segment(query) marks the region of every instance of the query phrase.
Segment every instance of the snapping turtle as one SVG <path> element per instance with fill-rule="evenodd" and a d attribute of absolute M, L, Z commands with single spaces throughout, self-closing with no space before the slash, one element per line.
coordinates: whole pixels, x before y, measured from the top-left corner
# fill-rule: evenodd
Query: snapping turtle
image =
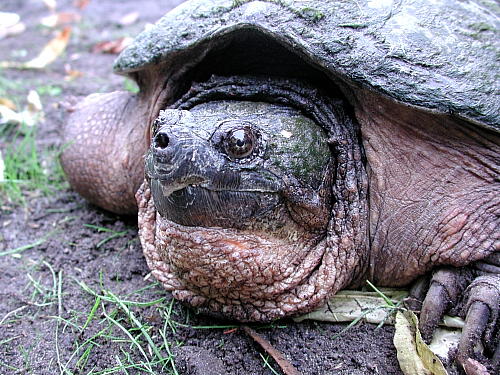
<path fill-rule="evenodd" d="M 91 95 L 78 105 L 66 124 L 63 166 L 73 187 L 92 202 L 115 213 L 138 213 L 141 241 L 148 263 L 154 274 L 175 297 L 205 311 L 243 321 L 267 321 L 312 310 L 342 288 L 360 287 L 367 279 L 382 286 L 402 286 L 433 272 L 427 289 L 421 282 L 412 292 L 423 300 L 420 325 L 424 336 L 428 338 L 445 312 L 458 306 L 467 319 L 457 358 L 464 365 L 481 337 L 498 362 L 498 317 L 500 294 L 499 174 L 500 126 L 497 71 L 498 37 L 498 7 L 494 2 L 372 1 L 344 2 L 298 1 L 198 1 L 185 2 L 144 33 L 116 60 L 115 71 L 133 78 L 141 88 L 138 95 L 122 92 Z"/>

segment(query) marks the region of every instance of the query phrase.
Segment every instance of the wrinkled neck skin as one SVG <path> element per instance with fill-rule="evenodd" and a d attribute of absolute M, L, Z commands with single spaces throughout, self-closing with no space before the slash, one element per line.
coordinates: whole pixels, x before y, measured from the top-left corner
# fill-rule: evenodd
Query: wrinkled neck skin
<path fill-rule="evenodd" d="M 282 79 L 230 78 L 214 78 L 203 84 L 195 85 L 185 97 L 174 106 L 179 113 L 163 112 L 152 131 L 153 140 L 146 161 L 147 181 L 138 193 L 140 235 L 146 257 L 153 273 L 175 297 L 211 314 L 220 315 L 242 321 L 268 321 L 284 316 L 308 311 L 324 303 L 328 297 L 349 285 L 359 284 L 368 267 L 367 234 L 367 179 L 357 123 L 346 114 L 341 100 L 331 98 L 305 85 Z M 232 161 L 218 155 L 217 131 L 225 125 L 214 126 L 214 130 L 206 130 L 206 137 L 197 128 L 196 123 L 207 122 L 206 129 L 211 129 L 210 120 L 225 122 L 225 111 L 232 112 L 234 105 L 226 103 L 229 94 L 231 101 L 269 103 L 269 117 L 271 122 L 277 122 L 273 116 L 282 107 L 307 116 L 322 128 L 331 156 L 317 184 L 306 187 L 303 182 L 296 183 L 297 176 L 273 163 L 267 151 L 247 165 L 242 160 Z M 278 177 L 264 192 L 251 192 L 246 184 L 248 172 L 254 170 Z M 236 116 L 237 121 L 263 126 L 242 107 Z M 178 166 L 188 160 L 194 167 L 171 168 L 172 160 L 180 160 L 177 152 L 170 152 L 170 147 L 186 154 Z M 246 214 L 238 221 L 233 200 L 235 194 L 245 197 L 240 211 Z M 267 202 L 264 212 L 251 209 L 255 200 Z M 191 170 L 189 177 L 175 175 L 180 170 Z M 203 205 L 190 204 L 202 196 L 207 203 Z M 284 129 L 280 133 L 287 137 L 295 132 Z M 229 191 L 223 180 L 230 180 L 233 191 Z M 181 217 L 174 211 L 180 207 L 186 214 Z M 235 169 L 242 173 L 240 179 L 233 177 Z M 211 176 L 229 176 L 214 182 Z M 211 106 L 216 108 L 216 114 L 209 114 Z M 210 167 L 197 167 L 197 160 L 201 160 L 201 165 Z M 197 151 L 191 151 L 189 145 L 194 145 Z M 218 168 L 216 173 L 210 172 L 210 168 Z M 197 117 L 197 111 L 206 117 Z M 272 143 L 268 134 L 267 144 Z"/>
<path fill-rule="evenodd" d="M 370 263 L 368 277 L 378 285 L 397 286 L 406 285 L 419 276 L 440 265 L 463 266 L 480 259 L 500 249 L 499 227 L 500 207 L 499 167 L 500 143 L 498 135 L 449 116 L 439 116 L 404 106 L 366 92 L 359 92 L 356 114 L 362 128 L 362 139 L 367 158 L 370 193 L 369 197 L 370 217 Z"/>

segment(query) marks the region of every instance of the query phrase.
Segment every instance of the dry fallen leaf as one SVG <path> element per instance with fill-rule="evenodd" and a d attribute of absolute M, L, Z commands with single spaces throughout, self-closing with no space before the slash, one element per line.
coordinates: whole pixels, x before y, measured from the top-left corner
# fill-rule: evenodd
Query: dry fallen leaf
<path fill-rule="evenodd" d="M 327 304 L 305 315 L 294 318 L 294 321 L 299 322 L 306 319 L 319 321 L 342 322 L 351 322 L 360 318 L 364 321 L 371 323 L 377 324 L 387 320 L 388 323 L 392 320 L 388 318 L 388 310 L 383 307 L 385 304 L 383 299 L 374 292 L 365 292 L 344 290 L 331 297 Z M 385 295 L 395 302 L 399 301 L 407 295 L 406 291 L 384 289 Z"/>
<path fill-rule="evenodd" d="M 77 13 L 71 12 L 60 12 L 62 13 L 53 14 L 49 16 L 44 17 L 40 20 L 40 24 L 47 27 L 53 28 L 57 26 L 78 22 L 81 20 L 81 15 Z"/>
<path fill-rule="evenodd" d="M 418 327 L 418 320 L 415 314 L 410 311 L 398 311 L 396 315 L 394 342 L 397 352 L 397 356 L 402 372 L 406 375 L 447 375 L 447 372 L 440 360 L 429 348 L 422 339 Z"/>
<path fill-rule="evenodd" d="M 63 30 L 57 33 L 56 37 L 51 40 L 42 50 L 37 57 L 25 63 L 6 61 L 0 63 L 0 68 L 9 68 L 32 69 L 40 69 L 44 68 L 48 65 L 56 60 L 58 56 L 62 54 L 66 47 L 68 43 L 71 33 L 71 28 L 66 26 Z"/>
<path fill-rule="evenodd" d="M 80 8 L 78 9 L 83 9 L 88 6 L 88 5 L 90 2 L 90 0 L 76 0 L 74 3 L 75 7 Z"/>
<path fill-rule="evenodd" d="M 139 16 L 139 12 L 131 12 L 120 18 L 118 22 L 120 26 L 128 26 L 133 24 L 138 21 L 140 14 Z"/>
<path fill-rule="evenodd" d="M 10 27 L 20 22 L 20 17 L 17 13 L 5 12 L 0 12 L 0 27 Z"/>
<path fill-rule="evenodd" d="M 83 72 L 76 70 L 72 69 L 70 64 L 65 64 L 65 70 L 66 76 L 64 77 L 65 81 L 70 81 L 83 76 L 84 74 Z"/>
<path fill-rule="evenodd" d="M 459 343 L 462 332 L 461 329 L 444 327 L 437 327 L 433 335 L 432 341 L 429 346 L 433 353 L 443 359 L 450 359 L 450 353 L 455 353 Z"/>
<path fill-rule="evenodd" d="M 49 10 L 54 11 L 56 11 L 55 10 L 57 6 L 57 1 L 55 0 L 43 0 L 43 1 Z"/>
<path fill-rule="evenodd" d="M 16 124 L 20 124 L 24 123 L 28 126 L 32 126 L 38 121 L 43 118 L 44 114 L 40 98 L 38 94 L 35 90 L 31 90 L 27 97 L 27 105 L 25 109 L 21 112 L 17 112 L 10 108 L 4 105 L 0 104 L 0 124 L 5 124 L 9 123 Z"/>
<path fill-rule="evenodd" d="M 36 58 L 25 63 L 25 67 L 32 68 L 43 68 L 45 67 L 57 59 L 58 55 L 59 57 L 65 49 L 68 43 L 71 33 L 71 27 L 66 27 L 57 34 L 55 38 L 50 41 L 44 48 Z"/>
<path fill-rule="evenodd" d="M 19 113 L 13 110 L 6 106 L 2 105 L 0 105 L 0 124 L 2 124 L 13 123 L 18 124 L 23 122 L 23 116 Z"/>
<path fill-rule="evenodd" d="M 92 53 L 102 53 L 117 54 L 121 53 L 124 49 L 130 45 L 133 39 L 129 37 L 125 37 L 112 41 L 106 41 L 98 43 L 92 48 Z"/>
<path fill-rule="evenodd" d="M 30 90 L 27 99 L 28 106 L 27 107 L 27 111 L 34 115 L 34 114 L 43 112 L 43 108 L 39 94 L 34 90 Z"/>
<path fill-rule="evenodd" d="M 17 107 L 16 107 L 15 103 L 10 100 L 11 99 L 5 98 L 0 98 L 0 105 L 4 106 L 10 109 L 15 111 Z"/>
<path fill-rule="evenodd" d="M 16 13 L 4 12 L 0 12 L 0 39 L 5 37 L 19 34 L 25 31 L 26 27 L 20 20 L 20 16 Z"/>

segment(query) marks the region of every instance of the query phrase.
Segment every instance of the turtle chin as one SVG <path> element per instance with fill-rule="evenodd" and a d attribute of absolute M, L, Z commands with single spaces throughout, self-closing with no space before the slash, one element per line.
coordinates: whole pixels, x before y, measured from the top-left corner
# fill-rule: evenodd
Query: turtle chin
<path fill-rule="evenodd" d="M 296 231 L 294 236 L 287 237 L 280 234 L 279 230 L 272 232 L 250 228 L 243 229 L 194 226 L 186 226 L 170 220 L 157 212 L 155 226 L 155 241 L 153 246 L 157 259 L 168 260 L 169 284 L 164 286 L 171 290 L 176 298 L 210 313 L 243 321 L 269 321 L 287 315 L 294 314 L 315 305 L 315 300 L 310 301 L 311 293 L 318 292 L 317 300 L 321 299 L 321 293 L 315 285 L 317 267 L 321 266 L 325 249 L 325 241 L 320 238 L 311 238 Z M 203 188 L 186 188 L 178 194 L 201 192 L 205 193 Z M 165 274 L 161 274 L 160 280 L 165 279 Z M 156 267 L 163 271 L 163 267 Z"/>

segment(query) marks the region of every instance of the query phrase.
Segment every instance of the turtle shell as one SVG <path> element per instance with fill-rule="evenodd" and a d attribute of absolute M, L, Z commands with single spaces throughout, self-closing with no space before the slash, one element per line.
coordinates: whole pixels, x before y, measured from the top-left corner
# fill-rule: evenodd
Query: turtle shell
<path fill-rule="evenodd" d="M 406 104 L 441 113 L 451 114 L 496 132 L 500 132 L 500 109 L 498 72 L 500 8 L 495 1 L 422 0 L 418 1 L 368 0 L 351 1 L 289 0 L 248 1 L 242 0 L 191 0 L 174 9 L 137 37 L 132 45 L 122 52 L 113 67 L 117 73 L 131 76 L 142 85 L 149 75 L 145 73 L 152 67 L 163 66 L 161 72 L 173 79 L 204 62 L 205 57 L 214 51 L 219 51 L 219 59 L 230 58 L 235 43 L 243 44 L 249 39 L 240 37 L 244 34 L 259 35 L 258 41 L 260 48 L 249 49 L 255 56 L 275 43 L 344 87 L 364 87 Z M 279 60 L 276 64 L 283 65 L 283 60 Z"/>

